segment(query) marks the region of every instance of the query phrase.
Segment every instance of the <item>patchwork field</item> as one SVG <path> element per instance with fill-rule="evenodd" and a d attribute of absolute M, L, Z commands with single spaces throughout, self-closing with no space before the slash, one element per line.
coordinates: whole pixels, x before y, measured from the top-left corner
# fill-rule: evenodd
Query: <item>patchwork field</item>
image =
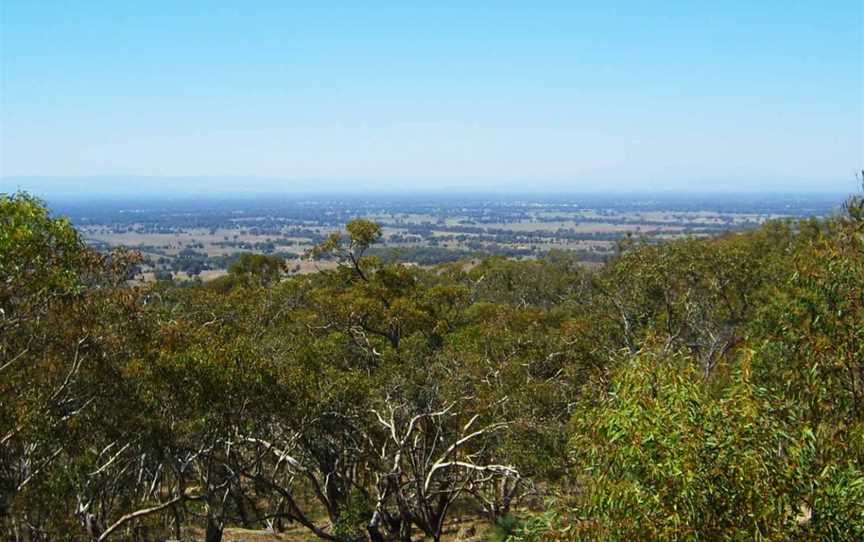
<path fill-rule="evenodd" d="M 745 205 L 732 196 L 693 198 L 656 198 L 586 196 L 545 200 L 541 198 L 486 199 L 478 196 L 460 199 L 434 198 L 421 203 L 383 197 L 359 198 L 300 200 L 283 199 L 224 202 L 216 201 L 150 202 L 144 207 L 114 202 L 108 206 L 76 207 L 68 213 L 90 244 L 104 248 L 126 247 L 140 251 L 145 256 L 139 279 L 208 280 L 222 275 L 241 252 L 256 252 L 280 255 L 286 260 L 290 273 L 306 273 L 329 267 L 332 263 L 310 261 L 305 255 L 331 232 L 341 230 L 349 220 L 360 217 L 374 220 L 382 226 L 382 240 L 372 249 L 375 255 L 423 265 L 495 255 L 518 259 L 539 257 L 551 250 L 573 251 L 584 263 L 598 265 L 614 254 L 621 239 L 629 238 L 648 243 L 685 236 L 702 237 L 750 228 L 767 221 L 831 214 L 836 208 L 837 196 L 748 198 Z"/>

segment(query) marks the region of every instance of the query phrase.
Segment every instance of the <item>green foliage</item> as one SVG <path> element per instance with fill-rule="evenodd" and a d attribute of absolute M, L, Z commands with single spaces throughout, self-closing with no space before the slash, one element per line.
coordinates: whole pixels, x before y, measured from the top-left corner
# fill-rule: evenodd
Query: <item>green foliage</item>
<path fill-rule="evenodd" d="M 83 249 L 83 245 L 77 233 L 66 219 L 52 219 L 43 203 L 27 194 L 17 194 L 10 196 L 0 195 L 0 274 L 3 278 L 2 302 L 10 303 L 45 287 L 52 293 L 72 293 L 80 284 L 90 255 Z"/>
<path fill-rule="evenodd" d="M 517 537 L 519 533 L 529 528 L 517 517 L 511 514 L 507 514 L 497 519 L 494 525 L 490 538 L 492 542 L 502 542 L 509 539 L 510 540 L 518 539 Z"/>
<path fill-rule="evenodd" d="M 797 445 L 796 437 L 775 422 L 762 390 L 750 384 L 746 366 L 736 373 L 731 384 L 717 397 L 682 360 L 666 361 L 646 353 L 623 365 L 598 403 L 589 402 L 574 415 L 575 428 L 571 448 L 579 466 L 575 481 L 587 489 L 573 508 L 587 537 L 618 540 L 729 539 L 777 538 L 792 523 L 798 506 L 786 474 L 784 452 Z"/>
<path fill-rule="evenodd" d="M 352 541 L 363 538 L 366 526 L 371 518 L 373 511 L 367 499 L 361 492 L 354 490 L 351 493 L 341 514 L 334 524 L 333 530 L 334 534 L 339 540 Z"/>
<path fill-rule="evenodd" d="M 613 330 L 617 327 L 623 353 L 610 355 L 610 372 L 589 379 L 573 418 L 570 449 L 575 467 L 569 480 L 558 488 L 562 499 L 549 512 L 513 537 L 517 540 L 551 540 L 860 540 L 864 535 L 864 455 L 862 451 L 862 408 L 864 285 L 864 222 L 853 213 L 827 221 L 806 221 L 792 228 L 782 223 L 772 223 L 755 232 L 712 241 L 678 242 L 659 247 L 633 248 L 595 278 Z M 716 360 L 706 363 L 703 337 L 719 337 L 724 325 L 735 338 Z"/>
<path fill-rule="evenodd" d="M 242 284 L 247 285 L 267 286 L 279 280 L 281 273 L 286 270 L 286 264 L 280 257 L 261 254 L 249 253 L 242 253 L 234 263 L 228 268 L 228 272 L 231 276 Z"/>
<path fill-rule="evenodd" d="M 546 502 L 544 512 L 533 515 L 522 522 L 505 540 L 513 542 L 529 542 L 537 540 L 567 540 L 571 535 L 573 524 L 566 515 L 559 512 L 562 508 L 555 499 L 551 499 Z"/>
<path fill-rule="evenodd" d="M 316 258 L 329 257 L 335 257 L 343 262 L 350 262 L 354 270 L 362 277 L 364 264 L 363 256 L 366 251 L 381 238 L 382 232 L 380 225 L 374 222 L 363 219 L 356 219 L 349 222 L 346 226 L 347 234 L 336 232 L 332 233 L 324 242 L 313 248 L 311 255 Z"/>
<path fill-rule="evenodd" d="M 744 234 L 650 245 L 629 242 L 604 268 L 586 270 L 572 254 L 552 251 L 544 259 L 519 261 L 497 258 L 425 269 L 371 256 L 383 232 L 370 220 L 354 220 L 311 252 L 339 262 L 334 270 L 286 278 L 280 258 L 244 253 L 225 277 L 204 284 L 136 286 L 126 282 L 135 254 L 100 254 L 86 247 L 68 221 L 51 217 L 44 204 L 26 195 L 0 197 L 0 531 L 6 538 L 90 540 L 113 538 L 178 537 L 185 523 L 207 529 L 214 541 L 225 526 L 260 528 L 295 522 L 316 537 L 331 540 L 408 540 L 419 532 L 436 540 L 453 514 L 470 513 L 487 518 L 499 540 L 861 540 L 864 532 L 864 223 L 852 200 L 845 215 L 822 221 L 774 222 Z"/>
<path fill-rule="evenodd" d="M 131 267 L 137 260 L 136 255 L 120 253 L 101 255 L 87 248 L 67 220 L 51 218 L 42 203 L 26 195 L 0 196 L 0 521 L 6 535 L 55 538 L 78 522 L 75 513 L 77 500 L 82 517 L 87 514 L 79 506 L 99 493 L 105 482 L 98 474 L 84 485 L 82 473 L 91 471 L 99 452 L 123 431 L 138 431 L 136 383 L 126 378 L 126 368 L 149 354 L 148 344 L 143 339 L 148 327 L 138 308 L 139 291 L 125 285 Z M 120 487 L 108 501 L 128 499 L 131 487 Z"/>

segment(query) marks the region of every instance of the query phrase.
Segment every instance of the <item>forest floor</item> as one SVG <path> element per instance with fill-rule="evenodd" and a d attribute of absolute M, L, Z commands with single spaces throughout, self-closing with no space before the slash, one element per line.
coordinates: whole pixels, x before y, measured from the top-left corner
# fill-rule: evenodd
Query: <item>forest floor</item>
<path fill-rule="evenodd" d="M 262 530 L 254 530 L 238 528 L 226 528 L 223 534 L 223 542 L 309 542 L 320 540 L 305 528 L 298 524 L 287 526 L 284 532 L 278 533 Z M 488 522 L 480 518 L 472 517 L 463 517 L 447 522 L 442 539 L 445 542 L 467 541 L 478 542 L 489 540 L 492 530 Z M 184 541 L 192 541 L 203 540 L 204 534 L 203 528 L 190 528 L 185 530 Z M 426 540 L 419 531 L 415 536 L 415 540 Z"/>

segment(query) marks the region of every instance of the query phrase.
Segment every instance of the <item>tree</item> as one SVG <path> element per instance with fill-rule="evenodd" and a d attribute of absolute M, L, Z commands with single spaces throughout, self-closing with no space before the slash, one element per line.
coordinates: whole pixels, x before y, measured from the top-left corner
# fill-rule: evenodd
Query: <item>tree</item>
<path fill-rule="evenodd" d="M 121 502 L 130 507 L 143 500 L 137 489 L 121 483 L 109 472 L 124 453 L 139 449 L 137 428 L 127 418 L 136 408 L 135 383 L 126 377 L 125 369 L 149 356 L 147 322 L 141 317 L 140 291 L 125 284 L 138 255 L 120 252 L 102 255 L 86 247 L 67 220 L 52 218 L 41 202 L 25 194 L 0 197 L 0 398 L 0 519 L 6 537 L 13 539 L 53 539 L 79 530 L 78 520 L 92 539 L 100 537 L 113 506 Z M 98 512 L 87 504 L 95 498 L 104 504 Z M 64 515 L 63 509 L 77 510 L 77 515 Z"/>
<path fill-rule="evenodd" d="M 278 281 L 283 273 L 287 272 L 287 267 L 283 259 L 277 256 L 249 253 L 242 253 L 237 260 L 228 269 L 228 273 L 240 283 L 246 286 L 268 286 Z"/>

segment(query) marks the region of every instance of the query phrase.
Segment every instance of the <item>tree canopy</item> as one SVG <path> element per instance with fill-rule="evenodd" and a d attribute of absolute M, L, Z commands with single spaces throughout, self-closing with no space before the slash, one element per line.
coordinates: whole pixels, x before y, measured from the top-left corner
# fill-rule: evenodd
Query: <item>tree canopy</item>
<path fill-rule="evenodd" d="M 336 541 L 408 542 L 419 536 L 439 541 L 458 516 L 480 518 L 510 540 L 861 540 L 864 536 L 864 222 L 857 199 L 838 217 L 794 223 L 776 220 L 750 232 L 648 245 L 632 242 L 602 268 L 586 268 L 565 251 L 525 262 L 493 257 L 473 266 L 460 261 L 423 269 L 369 256 L 382 230 L 372 221 L 355 219 L 312 251 L 311 257 L 336 259 L 336 269 L 287 277 L 282 260 L 270 255 L 244 254 L 222 279 L 198 285 L 138 284 L 129 280 L 137 255 L 125 252 L 100 253 L 88 247 L 67 220 L 53 217 L 43 203 L 25 194 L 0 196 L 0 534 L 8 540 L 157 540 L 198 536 L 217 542 L 229 526 L 280 531 L 298 525 L 312 538 Z"/>

